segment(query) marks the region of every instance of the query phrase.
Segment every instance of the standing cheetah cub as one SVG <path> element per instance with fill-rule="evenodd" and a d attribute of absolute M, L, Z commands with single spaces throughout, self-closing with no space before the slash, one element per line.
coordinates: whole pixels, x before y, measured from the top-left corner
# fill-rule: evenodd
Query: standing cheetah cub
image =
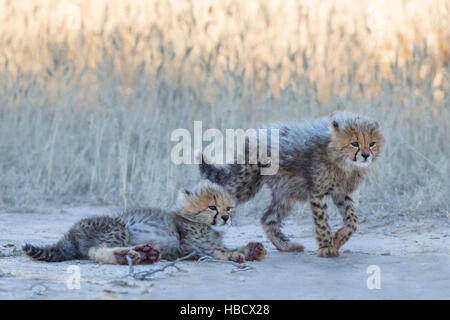
<path fill-rule="evenodd" d="M 281 251 L 303 251 L 303 246 L 292 242 L 281 232 L 281 224 L 297 201 L 309 201 L 315 224 L 315 232 L 318 246 L 317 257 L 338 257 L 338 251 L 357 229 L 357 219 L 351 194 L 363 180 L 367 169 L 379 155 L 383 142 L 378 123 L 358 115 L 346 113 L 338 113 L 325 118 L 299 124 L 292 123 L 276 125 L 270 128 L 279 129 L 279 171 L 273 175 L 261 175 L 262 160 L 255 164 L 249 164 L 248 160 L 221 167 L 214 166 L 198 152 L 196 156 L 198 160 L 204 159 L 199 166 L 203 177 L 221 185 L 234 196 L 238 204 L 246 202 L 253 197 L 265 183 L 271 190 L 273 200 L 260 221 L 270 241 Z M 328 221 L 326 200 L 329 195 L 337 207 L 344 221 L 344 227 L 340 229 L 332 236 Z M 240 156 L 247 154 L 251 146 L 248 141 L 244 150 L 240 150 Z"/>
<path fill-rule="evenodd" d="M 204 180 L 192 192 L 182 189 L 179 194 L 176 208 L 172 211 L 165 211 L 158 209 L 136 209 L 127 211 L 115 218 L 104 216 L 83 219 L 74 225 L 62 239 L 54 245 L 39 247 L 28 244 L 24 245 L 22 249 L 29 256 L 37 260 L 53 262 L 76 259 L 90 259 L 97 262 L 116 264 L 128 264 L 127 256 L 132 259 L 133 264 L 149 264 L 159 261 L 161 257 L 167 260 L 174 260 L 180 257 L 196 252 L 192 259 L 207 255 L 217 259 L 230 260 L 238 262 L 257 260 L 262 260 L 265 255 L 265 249 L 261 243 L 251 242 L 237 250 L 231 250 L 225 247 L 221 243 L 223 232 L 230 226 L 234 212 L 235 203 L 231 196 L 220 186 Z"/>

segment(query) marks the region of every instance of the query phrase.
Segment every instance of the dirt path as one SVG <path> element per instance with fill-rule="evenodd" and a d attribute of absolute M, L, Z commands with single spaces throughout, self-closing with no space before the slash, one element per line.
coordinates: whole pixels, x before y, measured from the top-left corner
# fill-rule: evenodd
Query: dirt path
<path fill-rule="evenodd" d="M 420 222 L 405 221 L 387 224 L 380 222 L 362 222 L 357 233 L 341 250 L 341 257 L 333 259 L 316 258 L 314 252 L 316 247 L 312 234 L 312 222 L 306 218 L 300 226 L 295 220 L 285 229 L 287 234 L 304 245 L 307 250 L 303 253 L 282 253 L 277 251 L 266 241 L 261 229 L 256 222 L 232 227 L 226 238 L 228 246 L 238 246 L 252 240 L 262 241 L 269 252 L 263 262 L 247 263 L 255 269 L 233 273 L 233 266 L 225 263 L 197 262 L 181 262 L 177 265 L 187 272 L 169 268 L 158 274 L 150 281 L 139 281 L 127 276 L 128 270 L 127 266 L 98 265 L 85 261 L 74 261 L 58 263 L 35 262 L 22 255 L 19 249 L 22 242 L 28 240 L 39 243 L 49 243 L 58 239 L 67 228 L 80 217 L 105 212 L 104 208 L 79 208 L 71 210 L 53 210 L 51 214 L 0 213 L 0 299 L 233 299 L 450 299 L 450 232 L 448 219 L 430 219 Z M 69 289 L 66 282 L 74 274 L 67 271 L 70 266 L 79 267 L 81 280 L 79 289 Z M 136 271 L 148 270 L 163 266 L 163 262 L 158 265 L 136 267 Z M 367 282 L 370 277 L 369 285 L 375 286 L 378 273 L 380 289 L 368 289 Z"/>

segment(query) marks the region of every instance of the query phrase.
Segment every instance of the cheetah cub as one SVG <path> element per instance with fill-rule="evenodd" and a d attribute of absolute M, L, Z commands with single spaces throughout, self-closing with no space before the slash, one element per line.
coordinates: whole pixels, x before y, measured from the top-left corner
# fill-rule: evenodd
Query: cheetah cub
<path fill-rule="evenodd" d="M 317 257 L 337 257 L 339 250 L 355 232 L 357 227 L 357 219 L 351 194 L 363 180 L 368 168 L 379 156 L 383 142 L 378 123 L 365 117 L 349 113 L 336 113 L 329 117 L 302 123 L 277 124 L 268 128 L 279 129 L 279 171 L 273 175 L 261 175 L 261 168 L 266 165 L 260 158 L 254 165 L 249 163 L 247 155 L 252 149 L 248 139 L 244 150 L 238 150 L 240 157 L 245 156 L 240 162 L 220 167 L 212 165 L 210 160 L 203 157 L 200 151 L 196 156 L 200 164 L 200 170 L 203 177 L 222 186 L 235 197 L 238 205 L 251 199 L 265 183 L 271 190 L 273 200 L 260 221 L 269 239 L 279 251 L 303 251 L 303 246 L 290 241 L 281 231 L 282 222 L 291 210 L 296 201 L 309 201 L 314 220 L 316 240 L 318 244 Z M 329 195 L 343 218 L 344 226 L 333 235 L 328 224 L 327 207 L 326 199 Z M 267 150 L 272 150 L 269 144 Z"/>
<path fill-rule="evenodd" d="M 229 260 L 239 262 L 257 260 L 262 260 L 266 253 L 262 243 L 252 242 L 237 250 L 230 250 L 221 244 L 224 231 L 230 226 L 235 208 L 234 199 L 219 185 L 207 181 L 203 181 L 197 185 L 192 192 L 184 189 L 180 190 L 175 208 L 171 212 L 158 209 L 137 209 L 129 210 L 116 217 L 102 216 L 83 219 L 74 225 L 60 241 L 53 245 L 42 247 L 25 244 L 22 249 L 31 258 L 44 261 L 53 262 L 76 259 L 90 259 L 96 262 L 115 264 L 128 264 L 127 256 L 132 259 L 133 264 L 150 264 L 158 261 L 162 258 L 168 260 L 174 260 L 195 251 L 194 259 L 207 255 L 217 259 Z"/>

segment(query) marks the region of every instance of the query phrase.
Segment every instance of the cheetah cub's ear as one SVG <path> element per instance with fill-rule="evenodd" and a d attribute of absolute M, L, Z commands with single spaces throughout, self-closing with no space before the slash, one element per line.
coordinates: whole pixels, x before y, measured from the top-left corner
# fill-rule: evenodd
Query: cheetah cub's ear
<path fill-rule="evenodd" d="M 329 115 L 330 127 L 332 131 L 339 131 L 340 128 L 339 123 L 336 118 L 336 113 L 334 112 Z"/>
<path fill-rule="evenodd" d="M 192 196 L 192 192 L 184 188 L 180 189 L 179 192 L 185 196 L 189 197 Z"/>
<path fill-rule="evenodd" d="M 176 207 L 180 209 L 183 208 L 187 207 L 185 206 L 191 201 L 189 201 L 193 195 L 194 194 L 190 191 L 184 188 L 180 188 L 178 192 L 176 202 Z"/>
<path fill-rule="evenodd" d="M 332 120 L 331 122 L 331 126 L 333 130 L 339 131 L 339 124 L 336 120 Z"/>
<path fill-rule="evenodd" d="M 178 192 L 177 199 L 177 203 L 182 206 L 184 206 L 186 200 L 192 196 L 192 192 L 184 188 L 181 188 Z"/>
<path fill-rule="evenodd" d="M 177 200 L 177 209 L 183 211 L 183 216 L 194 216 L 199 213 L 199 209 L 198 205 L 202 202 L 199 199 L 200 194 L 199 193 L 198 187 L 191 191 L 183 188 L 179 190 Z"/>

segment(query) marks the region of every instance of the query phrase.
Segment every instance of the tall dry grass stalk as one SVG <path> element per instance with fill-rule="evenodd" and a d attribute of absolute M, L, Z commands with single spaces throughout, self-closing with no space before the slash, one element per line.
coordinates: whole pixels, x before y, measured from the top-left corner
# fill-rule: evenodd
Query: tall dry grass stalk
<path fill-rule="evenodd" d="M 0 171 L 0 201 L 4 207 L 28 207 L 43 201 L 71 203 L 82 201 L 128 205 L 169 205 L 177 188 L 198 180 L 196 166 L 175 166 L 170 161 L 170 133 L 177 128 L 192 128 L 194 120 L 203 120 L 204 127 L 229 128 L 247 128 L 274 121 L 310 119 L 343 108 L 371 115 L 381 122 L 387 141 L 384 153 L 358 195 L 362 213 L 393 214 L 448 214 L 449 174 L 449 121 L 450 3 L 444 0 L 338 1 L 193 1 L 62 1 L 0 1 Z M 74 8 L 80 11 L 79 29 L 76 22 L 77 12 Z"/>

